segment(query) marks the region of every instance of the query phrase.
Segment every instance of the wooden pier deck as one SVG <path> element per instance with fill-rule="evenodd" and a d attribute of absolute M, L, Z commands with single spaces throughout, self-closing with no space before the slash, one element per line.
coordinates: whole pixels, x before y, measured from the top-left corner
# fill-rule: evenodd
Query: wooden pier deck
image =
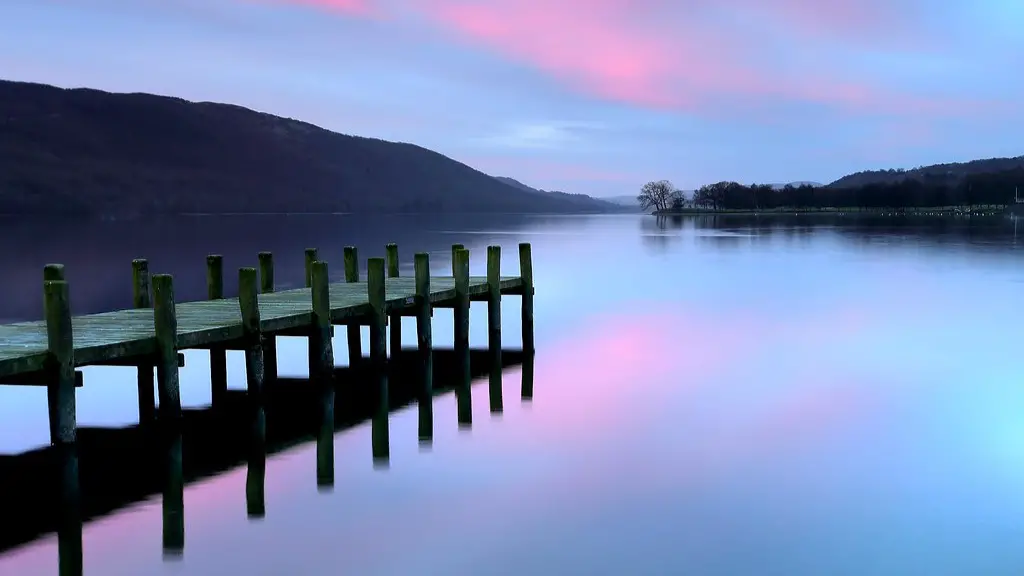
<path fill-rule="evenodd" d="M 157 351 L 153 310 L 149 309 L 129 309 L 72 318 L 74 366 L 102 365 L 130 358 L 156 355 Z M 177 349 L 207 348 L 212 345 L 239 342 L 244 336 L 239 298 L 176 303 Z M 21 374 L 43 371 L 49 356 L 46 321 L 34 321 L 0 325 L 0 378 L 9 378 Z M 289 335 L 313 324 L 312 288 L 299 288 L 261 295 L 258 301 L 261 332 L 265 334 L 279 333 Z M 367 280 L 351 283 L 341 282 L 329 284 L 331 323 L 339 325 L 366 324 L 371 312 Z M 407 315 L 415 310 L 417 293 L 414 278 L 390 278 L 385 280 L 385 313 Z M 454 277 L 430 277 L 430 302 L 433 307 L 451 307 L 456 297 Z M 499 289 L 502 295 L 522 295 L 522 277 L 499 277 Z M 468 282 L 469 296 L 473 301 L 489 294 L 487 277 L 470 277 Z"/>
<path fill-rule="evenodd" d="M 43 270 L 44 320 L 0 325 L 0 384 L 47 386 L 51 440 L 55 444 L 76 442 L 75 388 L 83 385 L 82 373 L 75 368 L 92 365 L 137 366 L 140 423 L 157 417 L 153 374 L 155 366 L 161 419 L 180 420 L 178 369 L 184 362 L 180 349 L 210 349 L 213 404 L 227 391 L 225 350 L 245 351 L 247 390 L 256 404 L 262 401 L 264 380 L 277 378 L 276 335 L 309 337 L 311 380 L 330 380 L 333 367 L 333 325 L 346 325 L 350 357 L 362 363 L 359 325 L 370 326 L 370 368 L 383 375 L 387 361 L 386 332 L 390 332 L 392 353 L 401 349 L 401 316 L 416 317 L 417 345 L 428 375 L 423 394 L 431 393 L 432 310 L 441 306 L 455 309 L 455 350 L 464 363 L 464 380 L 469 381 L 469 305 L 474 299 L 488 302 L 488 349 L 501 354 L 501 295 L 522 296 L 523 351 L 533 353 L 533 280 L 531 246 L 519 244 L 520 276 L 500 276 L 500 246 L 487 247 L 487 276 L 469 277 L 469 251 L 461 244 L 452 245 L 452 276 L 431 277 L 428 253 L 415 254 L 415 277 L 400 277 L 397 245 L 388 244 L 385 258 L 368 258 L 365 275 L 360 272 L 356 247 L 344 248 L 344 282 L 329 283 L 328 263 L 319 260 L 317 249 L 305 250 L 305 288 L 275 291 L 273 255 L 264 251 L 258 255 L 259 267 L 238 269 L 238 298 L 224 298 L 224 274 L 221 256 L 207 256 L 208 300 L 175 303 L 172 277 L 161 274 L 150 276 L 148 262 L 140 258 L 132 262 L 133 309 L 73 317 L 69 284 L 61 264 L 49 264 Z M 380 384 L 386 397 L 385 377 Z"/>

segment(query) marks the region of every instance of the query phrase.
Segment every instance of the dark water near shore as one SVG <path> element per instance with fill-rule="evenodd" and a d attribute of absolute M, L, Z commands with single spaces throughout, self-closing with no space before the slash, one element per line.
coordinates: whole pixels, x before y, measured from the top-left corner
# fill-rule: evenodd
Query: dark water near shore
<path fill-rule="evenodd" d="M 433 402 L 433 443 L 428 451 L 418 441 L 419 414 L 415 403 L 390 415 L 390 466 L 373 466 L 371 421 L 333 435 L 333 491 L 318 490 L 318 444 L 312 436 L 266 457 L 263 474 L 264 518 L 249 517 L 252 465 L 239 453 L 228 468 L 184 487 L 184 549 L 167 557 L 159 478 L 149 496 L 86 523 L 81 533 L 85 575 L 504 574 L 1008 575 L 1024 573 L 1024 363 L 1019 336 L 1024 316 L 1024 226 L 1003 218 L 984 221 L 733 217 L 663 219 L 630 215 L 579 217 L 357 217 L 341 216 L 192 217 L 145 222 L 72 223 L 41 240 L 38 222 L 3 222 L 0 261 L 6 274 L 0 317 L 10 320 L 41 317 L 41 268 L 47 261 L 65 262 L 76 314 L 129 306 L 131 258 L 148 257 L 153 271 L 173 273 L 179 300 L 203 297 L 206 253 L 224 253 L 226 270 L 255 264 L 258 250 L 274 250 L 280 287 L 301 283 L 303 248 L 316 246 L 339 278 L 343 245 L 357 244 L 361 257 L 382 256 L 386 242 L 398 241 L 403 261 L 411 266 L 413 251 L 429 250 L 437 273 L 449 270 L 450 243 L 469 246 L 472 274 L 484 274 L 485 245 L 503 245 L 503 274 L 517 274 L 516 244 L 533 243 L 537 356 L 527 367 L 514 359 L 500 372 L 503 412 L 492 414 L 485 368 L 472 389 L 473 427 L 459 428 L 455 396 L 439 395 Z M 89 368 L 78 396 L 79 425 L 114 428 L 136 424 L 135 373 L 131 368 Z M 0 454 L 20 455 L 47 442 L 45 390 L 0 387 Z M 50 534 L 0 554 L 0 574 L 57 574 L 58 536 Z M 187 352 L 181 400 L 187 408 L 209 404 L 208 364 L 203 352 Z M 281 373 L 299 390 L 307 371 L 304 340 L 288 339 L 279 344 Z M 506 346 L 519 346 L 519 298 L 506 297 L 503 313 Z M 180 447 L 188 469 L 213 441 L 193 434 Z M 485 307 L 473 306 L 470 345 L 486 345 Z M 435 313 L 435 343 L 452 345 L 451 311 Z M 229 384 L 244 390 L 242 355 L 229 352 Z M 334 350 L 339 367 L 349 363 L 340 329 Z M 533 386 L 533 401 L 520 400 L 525 370 Z M 6 532 L 26 522 L 3 511 Z M 416 335 L 411 322 L 402 334 L 412 346 Z M 222 435 L 226 431 L 200 427 L 201 434 Z M 97 430 L 94 447 L 109 439 Z"/>

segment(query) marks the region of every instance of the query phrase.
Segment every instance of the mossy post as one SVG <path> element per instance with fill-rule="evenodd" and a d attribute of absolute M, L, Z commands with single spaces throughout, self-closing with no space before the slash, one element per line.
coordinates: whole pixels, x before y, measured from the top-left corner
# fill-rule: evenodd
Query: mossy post
<path fill-rule="evenodd" d="M 62 281 L 66 280 L 65 273 L 65 268 L 63 264 L 53 263 L 44 265 L 43 274 L 43 281 Z"/>
<path fill-rule="evenodd" d="M 139 409 L 139 421 L 141 425 L 155 420 L 155 402 L 154 365 L 140 365 L 137 369 L 137 382 Z M 133 307 L 137 309 L 147 309 L 152 307 L 150 272 L 147 259 L 134 259 L 132 263 L 133 293 Z"/>
<path fill-rule="evenodd" d="M 489 246 L 487 252 L 488 318 L 488 347 L 490 360 L 489 381 L 489 387 L 490 409 L 492 413 L 499 413 L 503 412 L 502 389 L 501 318 L 500 263 L 501 246 Z"/>
<path fill-rule="evenodd" d="M 467 426 L 471 425 L 472 421 L 470 390 L 471 375 L 470 371 L 469 328 L 470 299 L 469 294 L 469 250 L 461 249 L 455 252 L 455 291 L 456 295 L 454 309 L 454 345 L 458 370 L 458 377 L 455 388 L 457 399 L 458 420 L 460 425 Z"/>
<path fill-rule="evenodd" d="M 304 265 L 305 275 L 305 286 L 309 289 L 312 285 L 312 273 L 313 263 L 318 260 L 318 248 L 307 248 L 305 251 Z"/>
<path fill-rule="evenodd" d="M 260 289 L 260 294 L 269 294 L 275 292 L 274 261 L 272 252 L 261 252 L 258 254 Z M 263 336 L 264 362 L 265 379 L 271 381 L 276 380 L 278 376 L 278 359 L 276 343 L 276 337 L 268 334 Z"/>
<path fill-rule="evenodd" d="M 393 358 L 398 358 L 401 352 L 402 346 L 402 317 L 400 312 L 396 312 L 391 315 L 389 320 L 390 334 L 390 353 Z M 386 252 L 387 278 L 398 278 L 400 274 L 398 250 L 397 244 L 393 243 L 386 244 Z"/>
<path fill-rule="evenodd" d="M 334 456 L 333 443 L 335 398 L 333 380 L 334 360 L 332 339 L 333 331 L 330 314 L 329 276 L 328 263 L 316 260 L 311 268 L 311 305 L 313 316 L 313 331 L 310 338 L 310 344 L 316 352 L 316 366 L 311 368 L 311 377 L 320 389 L 321 407 L 317 440 L 317 487 L 322 490 L 331 488 L 334 484 Z"/>
<path fill-rule="evenodd" d="M 246 371 L 247 393 L 249 397 L 250 404 L 254 407 L 262 409 L 264 389 L 264 362 L 260 312 L 258 302 L 258 278 L 257 269 L 250 267 L 244 267 L 239 270 L 239 294 L 238 298 L 242 322 Z"/>
<path fill-rule="evenodd" d="M 361 333 L 361 327 L 357 324 L 351 324 L 346 327 L 349 362 L 350 367 L 355 367 L 358 363 L 362 356 Z M 348 283 L 355 283 L 359 282 L 359 269 L 357 248 L 353 246 L 346 246 L 344 249 L 344 261 L 345 281 Z"/>
<path fill-rule="evenodd" d="M 220 406 L 227 392 L 227 373 L 226 348 L 222 346 L 211 346 L 209 350 L 211 378 L 211 394 L 212 402 L 215 407 Z M 207 271 L 206 277 L 207 283 L 207 299 L 212 300 L 224 299 L 224 286 L 223 257 L 219 255 L 208 255 L 206 259 Z"/>
<path fill-rule="evenodd" d="M 456 253 L 460 250 L 464 250 L 465 246 L 462 244 L 453 244 L 452 247 L 451 261 L 452 265 L 452 273 L 453 277 L 456 276 Z"/>
<path fill-rule="evenodd" d="M 48 351 L 48 405 L 50 438 L 51 444 L 62 445 L 74 443 L 77 438 L 73 330 L 72 325 L 68 283 L 63 280 L 45 280 L 44 285 L 44 306 Z"/>
<path fill-rule="evenodd" d="M 156 358 L 157 386 L 159 397 L 159 416 L 162 421 L 174 423 L 181 419 L 181 411 L 179 381 L 179 368 L 177 350 L 177 323 L 172 276 L 165 274 L 159 274 L 152 277 L 154 320 L 154 324 L 157 352 Z"/>
<path fill-rule="evenodd" d="M 314 248 L 306 248 L 305 253 L 304 267 L 305 273 L 305 288 L 312 288 L 312 277 L 313 265 L 318 259 L 318 249 Z M 312 340 L 308 341 L 308 365 L 310 378 L 312 379 L 316 369 L 317 357 L 317 353 L 314 347 Z M 309 336 L 312 337 L 312 331 Z"/>
<path fill-rule="evenodd" d="M 432 327 L 431 323 L 432 309 L 430 298 L 430 276 L 429 255 L 425 253 L 417 253 L 414 257 L 416 304 L 417 346 L 421 369 L 422 381 L 418 396 L 419 408 L 419 439 L 421 443 L 428 443 L 432 441 L 433 427 L 432 402 L 433 353 L 432 348 Z"/>
<path fill-rule="evenodd" d="M 523 349 L 525 353 L 530 354 L 535 351 L 534 336 L 534 314 L 533 310 L 534 290 L 534 284 L 531 247 L 531 243 L 519 243 L 520 275 L 522 279 L 522 327 Z"/>
<path fill-rule="evenodd" d="M 385 263 L 383 258 L 369 258 L 368 263 L 368 297 L 371 310 L 370 321 L 370 357 L 372 373 L 377 385 L 377 398 L 375 414 L 379 417 L 382 411 L 386 418 L 382 429 L 375 420 L 371 432 L 374 451 L 374 458 L 377 463 L 378 446 L 388 446 L 389 432 L 386 417 L 390 408 L 388 387 L 386 327 L 387 321 L 385 306 L 386 297 L 385 278 Z"/>

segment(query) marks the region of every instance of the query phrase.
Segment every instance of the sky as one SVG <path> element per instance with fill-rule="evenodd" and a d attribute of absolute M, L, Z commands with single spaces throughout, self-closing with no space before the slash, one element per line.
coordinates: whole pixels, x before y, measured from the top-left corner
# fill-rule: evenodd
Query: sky
<path fill-rule="evenodd" d="M 227 102 L 310 122 L 338 132 L 420 144 L 493 175 L 511 176 L 535 187 L 604 196 L 633 195 L 648 180 L 668 179 L 683 190 L 722 180 L 767 183 L 810 181 L 826 183 L 855 171 L 1024 154 L 1024 110 L 1024 2 L 1015 0 L 431 0 L 0 0 L 0 78 L 123 92 L 148 92 L 198 100 Z"/>

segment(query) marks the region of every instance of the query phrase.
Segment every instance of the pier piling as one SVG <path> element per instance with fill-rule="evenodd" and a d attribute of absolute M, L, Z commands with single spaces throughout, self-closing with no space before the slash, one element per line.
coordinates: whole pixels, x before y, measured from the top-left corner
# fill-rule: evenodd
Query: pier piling
<path fill-rule="evenodd" d="M 246 372 L 247 391 L 251 403 L 255 406 L 262 408 L 263 404 L 264 382 L 264 360 L 260 312 L 258 303 L 257 278 L 257 272 L 255 268 L 247 267 L 239 269 L 239 295 L 238 299 L 242 321 Z"/>
<path fill-rule="evenodd" d="M 260 294 L 269 294 L 275 292 L 274 263 L 273 254 L 269 252 L 262 252 L 258 253 L 260 289 Z M 278 363 L 276 337 L 271 334 L 265 334 L 263 338 L 264 360 L 264 379 L 271 381 L 276 380 L 278 376 Z"/>
<path fill-rule="evenodd" d="M 137 367 L 137 381 L 139 412 L 139 424 L 151 422 L 155 419 L 155 405 L 154 364 L 144 364 Z M 151 282 L 148 261 L 144 259 L 134 259 L 132 263 L 133 289 L 133 307 L 137 309 L 147 309 L 152 307 Z"/>
<path fill-rule="evenodd" d="M 346 326 L 349 361 L 350 367 L 356 367 L 362 356 L 361 333 L 360 325 L 355 324 L 350 324 Z M 359 282 L 359 269 L 357 248 L 354 246 L 346 246 L 344 249 L 344 261 L 345 283 L 355 283 Z"/>
<path fill-rule="evenodd" d="M 77 435 L 76 424 L 75 374 L 74 347 L 68 283 L 64 280 L 45 280 L 44 285 L 44 306 L 48 352 L 48 402 L 50 437 L 51 443 L 57 445 L 74 443 Z"/>
<path fill-rule="evenodd" d="M 520 275 L 522 279 L 522 328 L 523 348 L 524 352 L 531 353 L 535 350 L 534 335 L 534 314 L 533 310 L 534 288 L 532 260 L 532 252 L 530 243 L 519 243 Z"/>
<path fill-rule="evenodd" d="M 501 352 L 501 302 L 500 279 L 500 261 L 501 247 L 496 245 L 488 247 L 487 254 L 488 314 L 488 347 L 491 369 L 489 373 L 489 389 L 490 409 L 491 413 L 501 413 L 503 409 L 502 395 Z"/>
<path fill-rule="evenodd" d="M 159 397 L 159 418 L 171 422 L 177 422 L 181 417 L 179 381 L 179 362 L 177 348 L 177 321 L 172 276 L 164 274 L 159 274 L 152 277 L 154 308 L 154 326 L 157 349 L 157 385 Z"/>
<path fill-rule="evenodd" d="M 459 365 L 459 378 L 456 384 L 456 390 L 458 419 L 460 426 L 468 427 L 472 425 L 471 394 L 470 383 L 471 379 L 469 345 L 470 298 L 469 293 L 469 251 L 465 249 L 457 249 L 455 253 L 454 347 Z"/>
<path fill-rule="evenodd" d="M 432 405 L 433 383 L 432 316 L 432 308 L 430 300 L 430 277 L 429 254 L 425 253 L 417 253 L 414 257 L 416 305 L 417 348 L 420 359 L 422 381 L 419 393 L 419 443 L 431 443 L 433 434 L 433 422 Z"/>
<path fill-rule="evenodd" d="M 227 373 L 226 346 L 211 345 L 209 350 L 211 381 L 211 401 L 214 406 L 219 406 L 227 392 Z M 207 299 L 212 300 L 224 299 L 224 286 L 223 257 L 219 255 L 208 255 L 206 259 L 207 269 Z"/>
<path fill-rule="evenodd" d="M 400 312 L 396 312 L 391 315 L 389 319 L 390 341 L 390 353 L 392 357 L 396 357 L 400 354 L 402 347 L 402 317 Z M 386 244 L 386 252 L 387 278 L 396 278 L 400 277 L 398 246 L 394 243 Z"/>

